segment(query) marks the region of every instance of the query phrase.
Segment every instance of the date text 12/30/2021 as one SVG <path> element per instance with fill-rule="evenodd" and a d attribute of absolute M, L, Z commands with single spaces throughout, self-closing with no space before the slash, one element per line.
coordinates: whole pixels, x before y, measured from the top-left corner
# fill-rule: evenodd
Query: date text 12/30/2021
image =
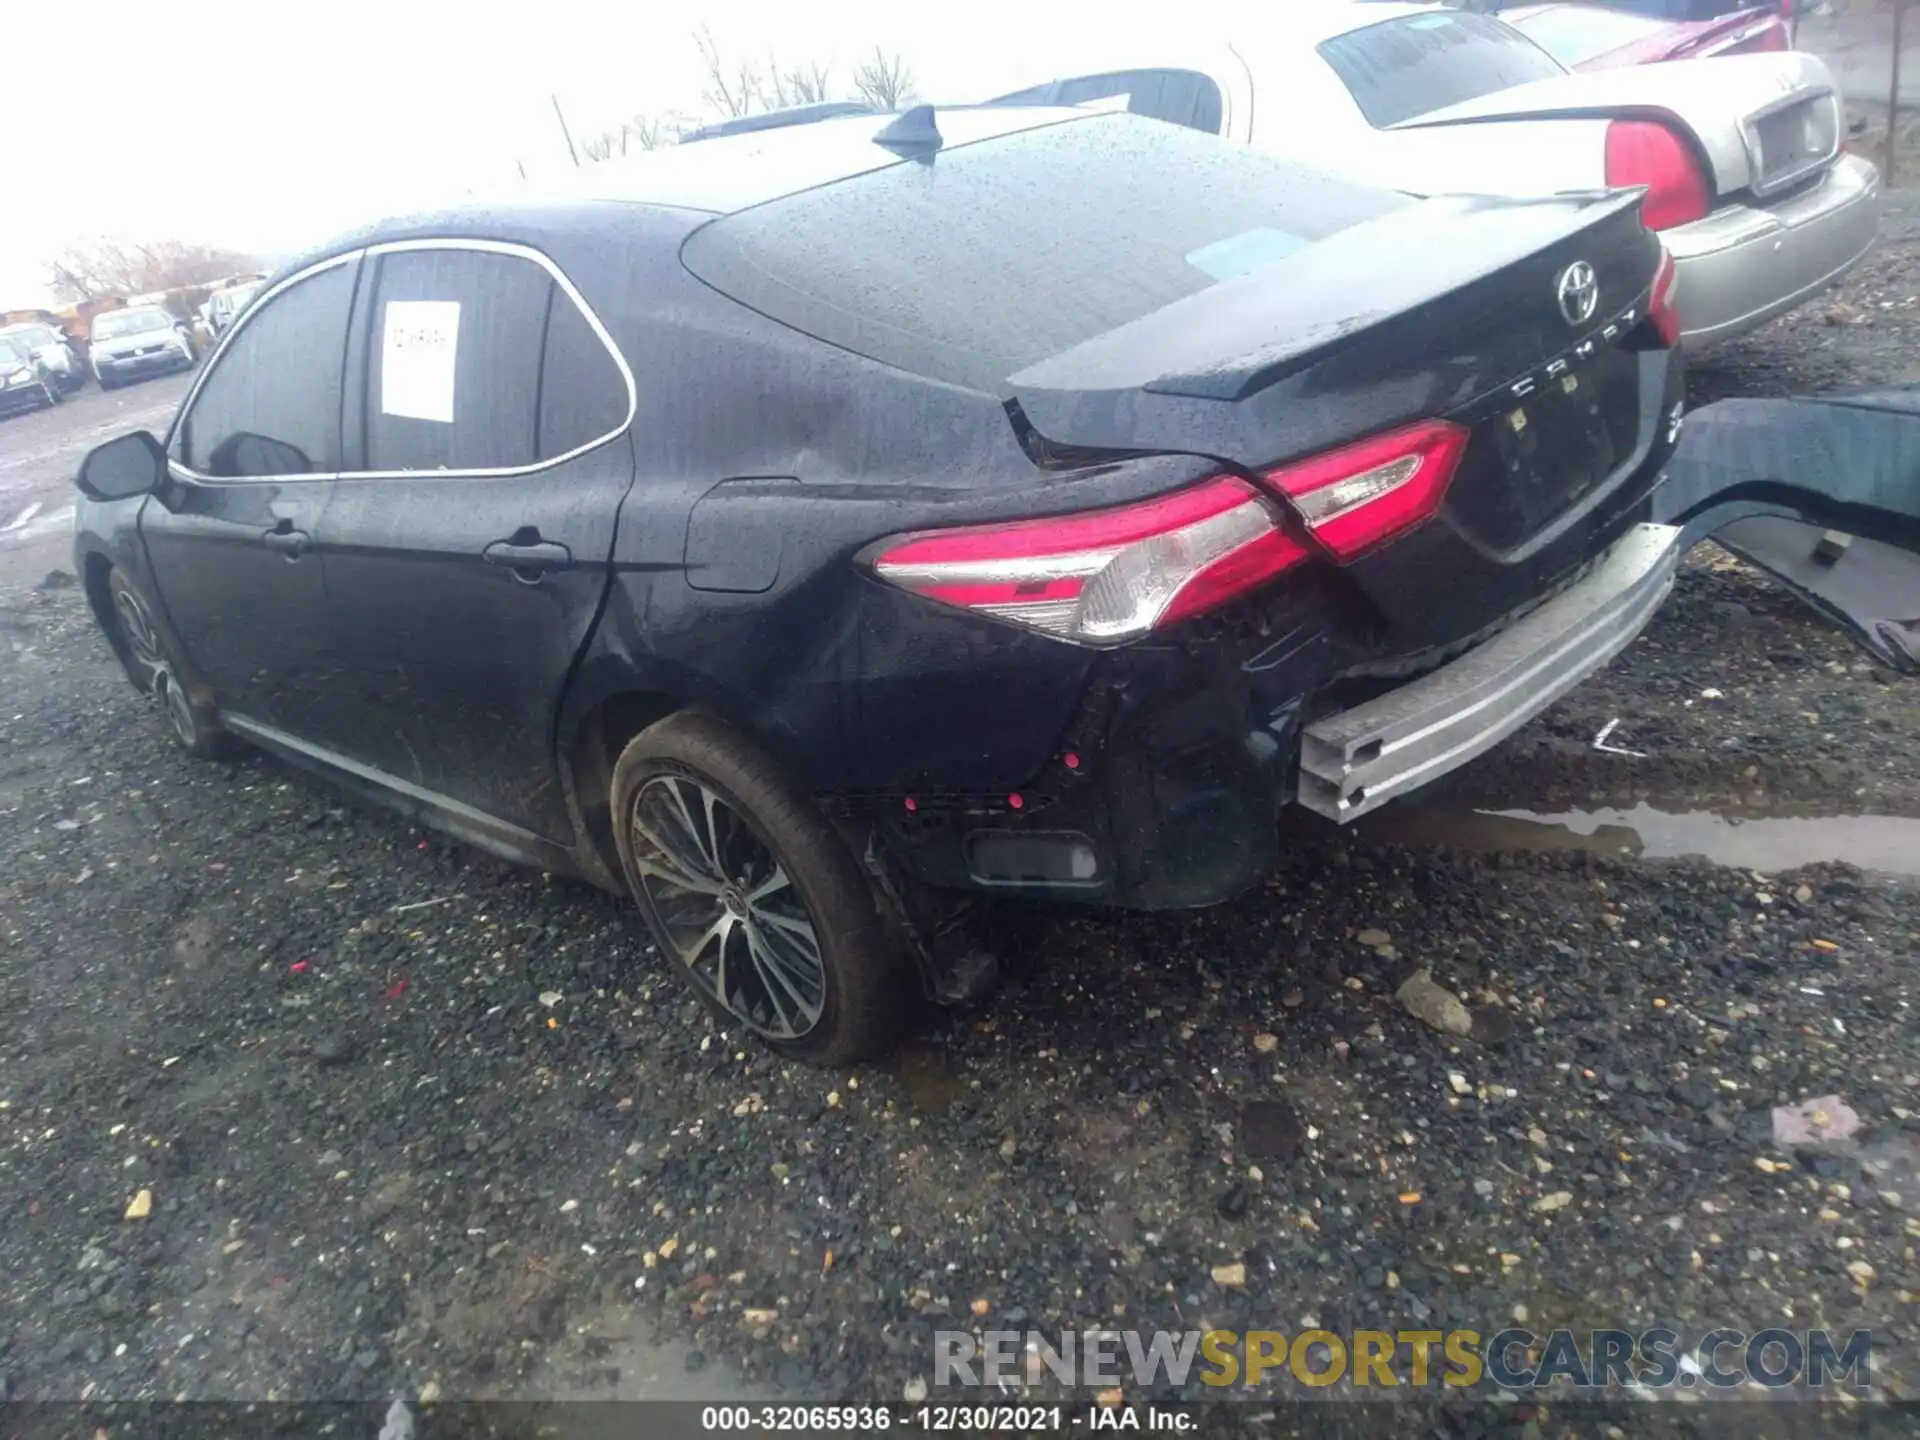
<path fill-rule="evenodd" d="M 701 1427 L 704 1432 L 752 1435 L 792 1433 L 832 1433 L 867 1434 L 894 1431 L 910 1434 L 984 1433 L 1017 1434 L 1135 1430 L 1172 1434 L 1196 1434 L 1199 1417 L 1191 1411 L 1160 1407 L 941 1404 L 913 1406 L 754 1405 L 706 1406 L 701 1411 Z"/>

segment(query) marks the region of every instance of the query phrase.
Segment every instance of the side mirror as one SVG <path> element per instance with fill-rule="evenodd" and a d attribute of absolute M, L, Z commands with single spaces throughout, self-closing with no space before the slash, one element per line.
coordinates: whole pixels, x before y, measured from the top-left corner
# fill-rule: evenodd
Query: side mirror
<path fill-rule="evenodd" d="M 84 458 L 76 479 L 77 488 L 91 500 L 108 502 L 132 498 L 152 492 L 158 487 L 165 473 L 165 454 L 161 443 L 149 432 L 143 430 L 118 437 L 95 448 Z"/>

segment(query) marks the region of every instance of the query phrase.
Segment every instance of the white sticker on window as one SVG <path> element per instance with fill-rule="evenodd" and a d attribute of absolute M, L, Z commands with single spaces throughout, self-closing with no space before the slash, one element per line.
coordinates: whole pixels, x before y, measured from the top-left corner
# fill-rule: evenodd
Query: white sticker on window
<path fill-rule="evenodd" d="M 455 384 L 460 308 L 458 301 L 391 301 L 386 304 L 382 352 L 381 410 L 384 414 L 451 424 L 454 418 Z"/>

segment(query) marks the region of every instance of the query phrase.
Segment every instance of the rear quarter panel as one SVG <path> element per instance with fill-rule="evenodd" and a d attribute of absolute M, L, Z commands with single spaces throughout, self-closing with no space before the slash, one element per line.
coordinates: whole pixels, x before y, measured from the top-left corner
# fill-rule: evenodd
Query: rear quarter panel
<path fill-rule="evenodd" d="M 685 275 L 636 300 L 614 325 L 640 382 L 641 408 L 634 428 L 638 475 L 620 526 L 607 605 L 574 677 L 562 722 L 561 747 L 582 717 L 611 695 L 638 690 L 714 711 L 756 737 L 811 791 L 858 792 L 912 782 L 936 789 L 990 790 L 1019 784 L 1046 760 L 1077 703 L 1094 652 L 934 604 L 872 580 L 856 562 L 861 548 L 892 533 L 1118 503 L 1189 482 L 1211 468 L 1193 458 L 1054 476 L 1036 469 L 1021 448 L 1002 404 L 991 396 L 926 381 L 827 346 L 736 305 Z"/>

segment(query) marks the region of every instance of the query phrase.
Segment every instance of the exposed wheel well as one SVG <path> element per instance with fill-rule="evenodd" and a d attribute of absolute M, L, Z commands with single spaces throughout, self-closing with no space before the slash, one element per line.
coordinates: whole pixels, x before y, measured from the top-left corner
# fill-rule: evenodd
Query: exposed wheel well
<path fill-rule="evenodd" d="M 624 894 L 625 887 L 613 832 L 610 793 L 614 764 L 629 741 L 643 729 L 684 707 L 679 699 L 655 692 L 633 691 L 607 697 L 582 719 L 565 754 L 569 779 L 584 836 L 606 874 L 591 878 Z"/>
<path fill-rule="evenodd" d="M 91 551 L 85 558 L 82 579 L 85 594 L 99 624 L 116 651 L 120 649 L 122 642 L 109 584 L 113 566 L 107 556 Z"/>

